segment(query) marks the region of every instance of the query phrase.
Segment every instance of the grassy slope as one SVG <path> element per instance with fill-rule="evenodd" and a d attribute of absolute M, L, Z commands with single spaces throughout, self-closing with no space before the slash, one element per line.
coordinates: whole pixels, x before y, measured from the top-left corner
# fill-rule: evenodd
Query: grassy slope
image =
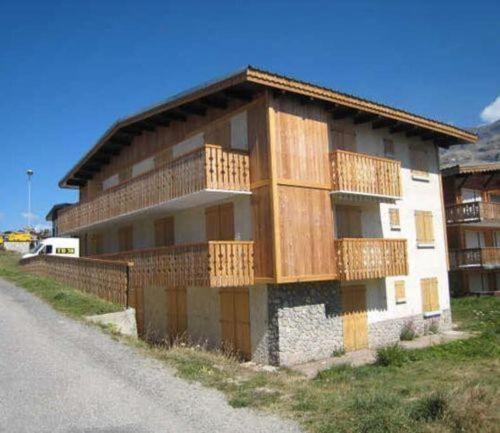
<path fill-rule="evenodd" d="M 49 303 L 57 310 L 76 318 L 87 315 L 100 314 L 117 311 L 123 309 L 119 306 L 100 299 L 92 295 L 81 292 L 47 278 L 43 278 L 31 275 L 23 271 L 18 264 L 19 255 L 14 253 L 0 252 L 0 277 L 4 278 L 36 295 Z"/>
<path fill-rule="evenodd" d="M 500 379 L 500 298 L 465 298 L 452 301 L 453 318 L 465 329 L 476 331 L 479 335 L 471 339 L 404 353 L 403 358 L 397 349 L 389 360 L 398 358 L 402 366 L 390 365 L 386 367 L 374 365 L 359 368 L 339 367 L 322 372 L 315 380 L 310 381 L 283 368 L 276 373 L 257 372 L 241 366 L 234 360 L 221 353 L 208 352 L 198 348 L 179 345 L 171 348 L 149 346 L 143 342 L 127 341 L 140 347 L 147 353 L 176 367 L 179 375 L 190 380 L 195 380 L 225 392 L 232 406 L 259 408 L 294 418 L 308 430 L 314 432 L 489 432 L 497 432 Z M 22 274 L 11 256 L 2 254 L 0 258 L 0 275 L 26 288 L 51 303 L 56 309 L 75 316 L 110 311 L 115 307 L 107 303 L 43 279 Z"/>

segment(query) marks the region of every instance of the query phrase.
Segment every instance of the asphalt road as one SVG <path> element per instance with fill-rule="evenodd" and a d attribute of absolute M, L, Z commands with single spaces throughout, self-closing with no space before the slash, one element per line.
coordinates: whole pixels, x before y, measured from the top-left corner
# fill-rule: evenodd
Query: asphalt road
<path fill-rule="evenodd" d="M 69 432 L 73 433 L 88 432 L 163 432 L 187 433 L 192 432 L 253 432 L 299 432 L 298 427 L 292 423 L 245 409 L 234 409 L 229 406 L 221 393 L 176 378 L 173 371 L 159 362 L 141 355 L 135 349 L 115 341 L 97 329 L 64 317 L 34 296 L 15 286 L 0 279 L 0 432 Z"/>

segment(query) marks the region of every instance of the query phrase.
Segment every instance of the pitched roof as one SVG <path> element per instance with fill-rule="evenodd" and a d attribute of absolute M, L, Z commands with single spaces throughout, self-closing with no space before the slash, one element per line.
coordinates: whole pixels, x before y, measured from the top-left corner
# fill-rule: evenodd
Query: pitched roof
<path fill-rule="evenodd" d="M 102 164 L 108 162 L 110 152 L 130 143 L 133 136 L 145 129 L 153 129 L 160 125 L 166 126 L 172 121 L 183 119 L 191 113 L 200 114 L 206 106 L 217 106 L 223 103 L 223 99 L 235 97 L 250 100 L 256 93 L 268 88 L 276 92 L 297 95 L 305 100 L 318 101 L 325 104 L 332 112 L 332 116 L 363 116 L 365 121 L 378 122 L 379 127 L 391 127 L 394 132 L 405 132 L 412 135 L 420 135 L 428 139 L 433 139 L 437 145 L 446 146 L 467 142 L 476 142 L 477 136 L 463 129 L 421 116 L 334 90 L 249 66 L 237 72 L 186 91 L 128 117 L 116 121 L 95 144 L 59 182 L 60 187 L 69 187 L 83 185 Z"/>
<path fill-rule="evenodd" d="M 441 170 L 442 175 L 445 177 L 458 175 L 463 174 L 488 173 L 500 170 L 500 163 L 496 162 L 494 163 L 472 164 L 457 165 L 445 168 Z"/>

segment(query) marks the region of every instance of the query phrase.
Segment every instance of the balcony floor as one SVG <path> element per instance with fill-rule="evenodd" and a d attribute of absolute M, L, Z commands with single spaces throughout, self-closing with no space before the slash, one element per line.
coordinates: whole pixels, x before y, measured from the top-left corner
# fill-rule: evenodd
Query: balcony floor
<path fill-rule="evenodd" d="M 388 203 L 395 203 L 396 201 L 401 199 L 401 197 L 392 196 L 388 196 L 376 194 L 359 192 L 347 191 L 342 191 L 331 191 L 330 194 L 333 199 L 337 202 L 365 202 Z"/>
<path fill-rule="evenodd" d="M 176 212 L 202 206 L 213 204 L 242 195 L 251 195 L 251 191 L 216 190 L 205 189 L 191 194 L 169 200 L 163 203 L 122 214 L 118 216 L 86 226 L 81 226 L 76 229 L 62 233 L 60 235 L 73 235 L 85 230 L 96 228 L 103 228 L 120 223 L 124 223 L 142 217 L 152 217 L 170 212 Z"/>

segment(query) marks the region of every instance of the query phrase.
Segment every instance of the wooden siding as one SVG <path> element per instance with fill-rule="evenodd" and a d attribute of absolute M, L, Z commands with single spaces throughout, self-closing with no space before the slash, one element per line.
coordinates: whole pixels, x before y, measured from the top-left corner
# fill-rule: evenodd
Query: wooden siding
<path fill-rule="evenodd" d="M 401 163 L 387 158 L 383 158 L 359 153 L 340 150 L 336 150 L 330 154 L 331 166 L 331 176 L 332 190 L 345 192 L 392 197 L 402 197 L 401 182 Z"/>
<path fill-rule="evenodd" d="M 381 278 L 389 276 L 408 275 L 407 252 L 407 241 L 402 239 L 353 238 L 355 239 L 339 239 L 335 241 L 338 260 L 338 266 L 340 279 L 345 280 L 355 280 L 377 278 Z"/>
<path fill-rule="evenodd" d="M 129 276 L 130 264 L 125 261 L 120 261 L 84 258 L 80 258 L 42 255 L 20 260 L 22 268 L 37 275 L 50 278 L 76 289 L 96 296 L 102 299 L 124 306 L 135 306 L 135 300 L 133 296 L 129 297 Z"/>
<path fill-rule="evenodd" d="M 251 200 L 252 206 L 253 228 L 254 252 L 255 279 L 271 279 L 275 276 L 274 269 L 273 231 L 271 211 L 271 200 L 270 195 L 271 191 L 268 186 L 263 186 L 252 190 L 252 195 Z"/>
<path fill-rule="evenodd" d="M 58 215 L 58 224 L 60 233 L 69 232 L 125 214 L 164 203 L 174 198 L 190 194 L 205 189 L 215 189 L 245 191 L 250 191 L 249 166 L 248 154 L 238 151 L 229 151 L 215 146 L 204 146 L 176 160 L 107 190 L 103 192 L 93 200 L 69 207 Z"/>
<path fill-rule="evenodd" d="M 469 202 L 446 206 L 446 220 L 447 224 L 456 224 L 480 222 L 500 222 L 500 203 L 488 203 L 477 201 L 473 202 Z"/>
<path fill-rule="evenodd" d="M 330 198 L 328 191 L 297 187 L 279 186 L 280 227 L 281 236 L 280 238 L 282 279 L 289 281 L 298 281 L 311 278 L 337 279 L 336 259 L 334 251 L 333 224 L 333 216 Z"/>

